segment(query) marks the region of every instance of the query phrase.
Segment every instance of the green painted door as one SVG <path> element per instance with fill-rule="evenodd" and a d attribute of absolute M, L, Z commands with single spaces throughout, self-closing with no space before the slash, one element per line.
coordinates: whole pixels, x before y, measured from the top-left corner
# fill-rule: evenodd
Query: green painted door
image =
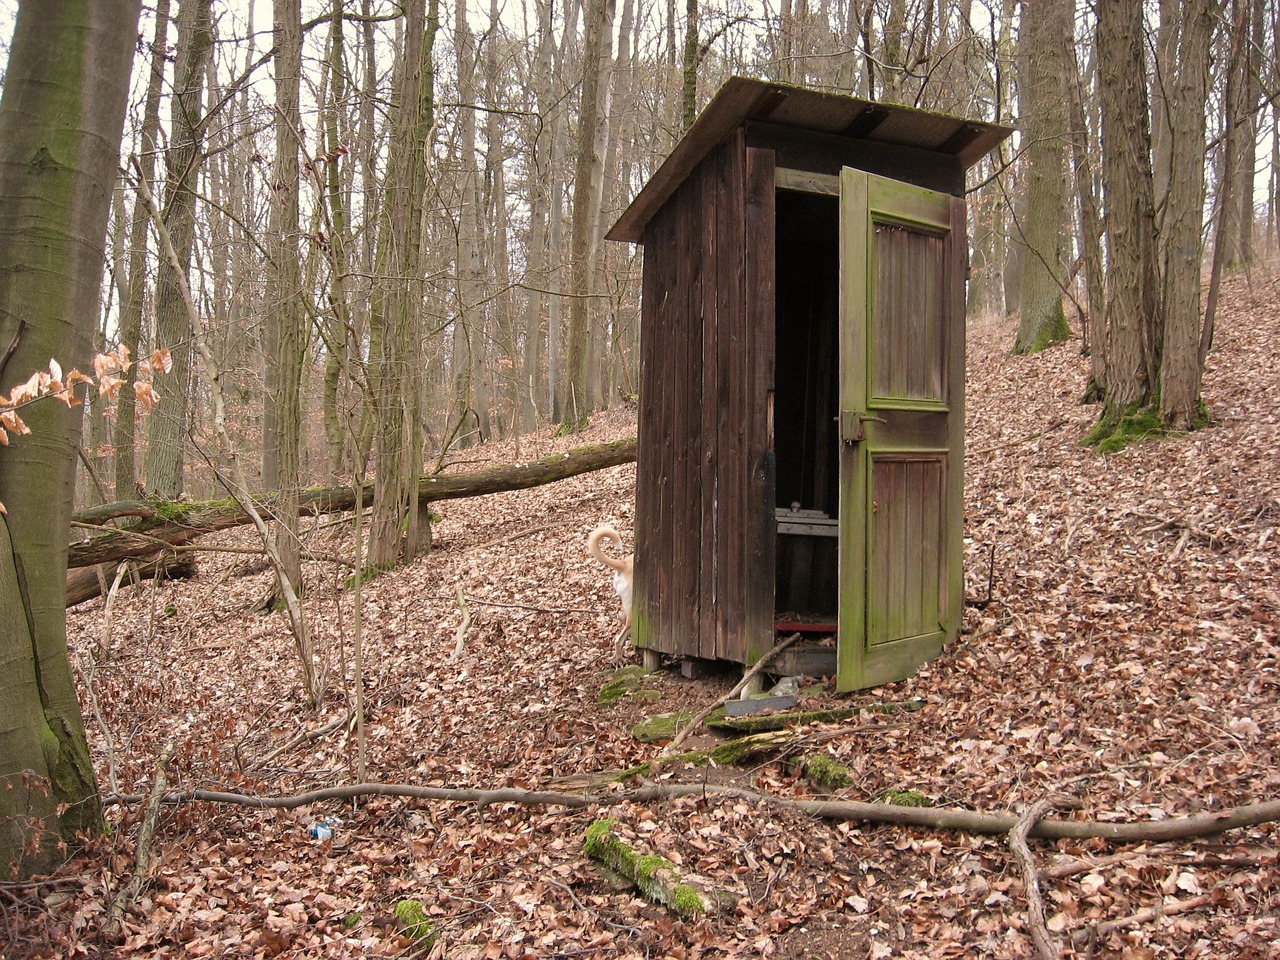
<path fill-rule="evenodd" d="M 964 205 L 958 198 L 846 168 L 841 174 L 840 502 L 838 687 L 843 690 L 860 689 L 907 677 L 957 635 L 962 609 L 964 269 Z"/>

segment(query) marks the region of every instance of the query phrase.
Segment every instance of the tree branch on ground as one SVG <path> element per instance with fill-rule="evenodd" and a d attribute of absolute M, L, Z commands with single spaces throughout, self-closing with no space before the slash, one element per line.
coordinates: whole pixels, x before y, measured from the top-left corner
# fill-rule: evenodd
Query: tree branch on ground
<path fill-rule="evenodd" d="M 695 716 L 672 740 L 662 751 L 662 756 L 670 756 L 680 746 L 693 730 L 699 725 L 715 710 L 735 698 L 745 689 L 752 679 L 766 668 L 778 654 L 800 638 L 801 633 L 795 633 L 780 641 L 743 675 L 740 681 L 729 692 Z"/>
<path fill-rule="evenodd" d="M 986 834 L 1007 834 L 1019 823 L 1017 815 L 946 808 L 910 807 L 845 800 L 800 800 L 780 798 L 758 791 L 704 783 L 682 784 L 652 784 L 620 794 L 597 795 L 555 790 L 450 788 L 391 783 L 365 782 L 281 796 L 241 794 L 202 789 L 166 794 L 163 803 L 217 802 L 267 809 L 292 809 L 318 802 L 378 796 L 475 804 L 480 807 L 501 803 L 560 806 L 576 809 L 625 802 L 643 803 L 717 794 L 764 803 L 825 819 L 884 823 Z M 1117 842 L 1163 842 L 1207 837 L 1232 830 L 1280 821 L 1280 799 L 1241 806 L 1217 812 L 1138 822 L 1039 819 L 1026 835 L 1051 839 L 1101 839 Z M 139 795 L 113 794 L 101 798 L 104 805 L 138 803 L 144 798 Z"/>
<path fill-rule="evenodd" d="M 1009 845 L 1022 872 L 1024 890 L 1028 905 L 1028 921 L 1032 939 L 1042 960 L 1057 960 L 1061 954 L 1060 948 L 1053 942 L 1046 923 L 1044 903 L 1037 866 L 1027 841 L 1028 834 L 1045 814 L 1056 806 L 1063 805 L 1052 799 L 1042 799 L 1037 801 L 1022 814 L 1009 834 Z"/>
<path fill-rule="evenodd" d="M 168 764 L 176 750 L 176 743 L 171 740 L 166 744 L 157 760 L 154 785 L 148 800 L 147 809 L 136 840 L 136 857 L 134 874 L 128 885 L 122 888 L 111 905 L 110 926 L 118 932 L 125 914 L 137 901 L 147 881 L 152 862 L 152 844 L 161 806 L 167 789 Z"/>

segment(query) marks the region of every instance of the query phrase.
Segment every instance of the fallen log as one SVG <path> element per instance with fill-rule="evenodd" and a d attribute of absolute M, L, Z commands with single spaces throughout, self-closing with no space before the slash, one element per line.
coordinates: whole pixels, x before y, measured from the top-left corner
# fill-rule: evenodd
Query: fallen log
<path fill-rule="evenodd" d="M 107 563 L 68 571 L 66 583 L 66 603 L 68 607 L 93 599 L 101 595 L 103 583 L 110 584 L 117 574 L 120 563 Z M 166 550 L 161 556 L 137 561 L 132 575 L 139 579 L 163 578 L 172 580 L 193 578 L 197 572 L 195 556 L 190 552 L 175 553 Z"/>
<path fill-rule="evenodd" d="M 73 513 L 72 525 L 100 532 L 106 521 L 130 517 L 135 520 L 126 526 L 110 529 L 69 546 L 68 568 L 78 568 L 153 554 L 158 548 L 188 544 L 203 535 L 247 524 L 253 520 L 231 499 L 205 502 L 132 501 L 98 506 Z M 636 461 L 636 438 L 609 443 L 582 447 L 524 464 L 501 465 L 473 472 L 423 478 L 418 484 L 418 504 L 531 488 L 589 472 Z M 309 517 L 355 509 L 356 493 L 349 487 L 303 489 L 299 497 L 299 514 Z M 254 502 L 265 515 L 271 514 L 273 497 L 255 495 Z M 372 488 L 364 490 L 363 506 L 372 504 Z"/>
<path fill-rule="evenodd" d="M 634 886 L 650 901 L 669 908 L 684 916 L 717 912 L 721 905 L 732 903 L 732 894 L 708 889 L 686 877 L 675 863 L 659 855 L 642 855 L 614 831 L 615 820 L 602 818 L 587 828 L 583 851 L 599 865 L 606 875 Z"/>

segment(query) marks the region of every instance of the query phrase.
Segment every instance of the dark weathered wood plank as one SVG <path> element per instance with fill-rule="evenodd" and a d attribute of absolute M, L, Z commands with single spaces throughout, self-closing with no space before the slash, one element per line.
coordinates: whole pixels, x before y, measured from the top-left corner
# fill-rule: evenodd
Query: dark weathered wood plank
<path fill-rule="evenodd" d="M 664 383 L 671 374 L 671 352 L 667 349 L 665 332 L 671 321 L 676 260 L 676 232 L 671 211 L 664 211 L 649 223 L 645 239 L 646 254 L 643 270 L 642 328 L 639 427 L 640 449 L 650 451 L 643 463 L 638 463 L 636 500 L 636 574 L 633 624 L 634 638 L 641 648 L 673 653 L 669 628 L 665 618 L 666 586 L 669 581 L 669 518 L 664 516 L 666 490 L 667 456 Z"/>
<path fill-rule="evenodd" d="M 754 663 L 772 647 L 775 616 L 776 570 L 775 473 L 772 408 L 775 379 L 776 337 L 776 214 L 775 153 L 770 149 L 748 148 L 745 152 L 745 298 L 747 358 L 744 372 L 748 388 L 745 411 L 747 472 L 744 511 L 746 616 L 741 662 Z"/>
<path fill-rule="evenodd" d="M 746 410 L 745 328 L 747 321 L 744 308 L 744 245 L 750 242 L 744 231 L 744 172 L 743 137 L 740 129 L 732 141 L 721 148 L 717 202 L 721 243 L 718 252 L 718 313 L 717 362 L 720 368 L 716 452 L 718 475 L 716 569 L 717 628 L 713 646 L 706 655 L 744 662 L 741 635 L 745 618 L 744 573 L 745 427 L 748 414 Z"/>
<path fill-rule="evenodd" d="M 737 241 L 733 236 L 720 236 L 720 204 L 730 201 L 718 193 L 720 156 L 716 155 L 704 164 L 701 175 L 708 180 L 708 194 L 715 201 L 704 205 L 701 215 L 702 252 L 706 273 L 702 299 L 703 335 L 697 360 L 702 369 L 696 401 L 699 418 L 701 448 L 699 452 L 699 524 L 698 613 L 697 636 L 691 646 L 700 651 L 714 652 L 719 612 L 716 577 L 721 565 L 720 553 L 722 534 L 718 519 L 719 486 L 718 425 L 722 372 L 717 361 L 718 339 L 733 328 L 721 312 L 722 284 L 733 280 L 725 274 L 721 260 L 722 249 L 730 249 Z"/>
<path fill-rule="evenodd" d="M 678 377 L 665 385 L 675 407 L 672 418 L 671 441 L 674 459 L 672 517 L 673 553 L 672 559 L 673 581 L 671 618 L 678 650 L 695 646 L 699 626 L 697 590 L 699 582 L 701 415 L 700 407 L 702 317 L 705 271 L 701 224 L 709 198 L 701 176 L 696 173 L 685 181 L 677 195 L 680 236 L 677 294 L 681 311 L 680 326 L 672 331 L 671 342 Z"/>
<path fill-rule="evenodd" d="M 761 122 L 754 122 L 746 125 L 749 146 L 775 150 L 777 166 L 814 173 L 838 174 L 842 166 L 848 166 L 886 177 L 906 181 L 941 192 L 962 196 L 964 191 L 964 167 L 958 159 L 916 148 L 878 143 Z"/>

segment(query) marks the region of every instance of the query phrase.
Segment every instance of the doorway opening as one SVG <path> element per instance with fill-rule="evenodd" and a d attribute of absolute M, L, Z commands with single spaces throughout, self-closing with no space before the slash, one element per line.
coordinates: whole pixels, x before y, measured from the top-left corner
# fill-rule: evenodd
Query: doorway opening
<path fill-rule="evenodd" d="M 775 461 L 777 527 L 775 609 L 778 619 L 796 624 L 835 623 L 838 609 L 838 533 L 840 475 L 839 392 L 840 202 L 836 196 L 779 190 L 776 196 L 775 333 L 776 339 L 773 437 Z"/>

